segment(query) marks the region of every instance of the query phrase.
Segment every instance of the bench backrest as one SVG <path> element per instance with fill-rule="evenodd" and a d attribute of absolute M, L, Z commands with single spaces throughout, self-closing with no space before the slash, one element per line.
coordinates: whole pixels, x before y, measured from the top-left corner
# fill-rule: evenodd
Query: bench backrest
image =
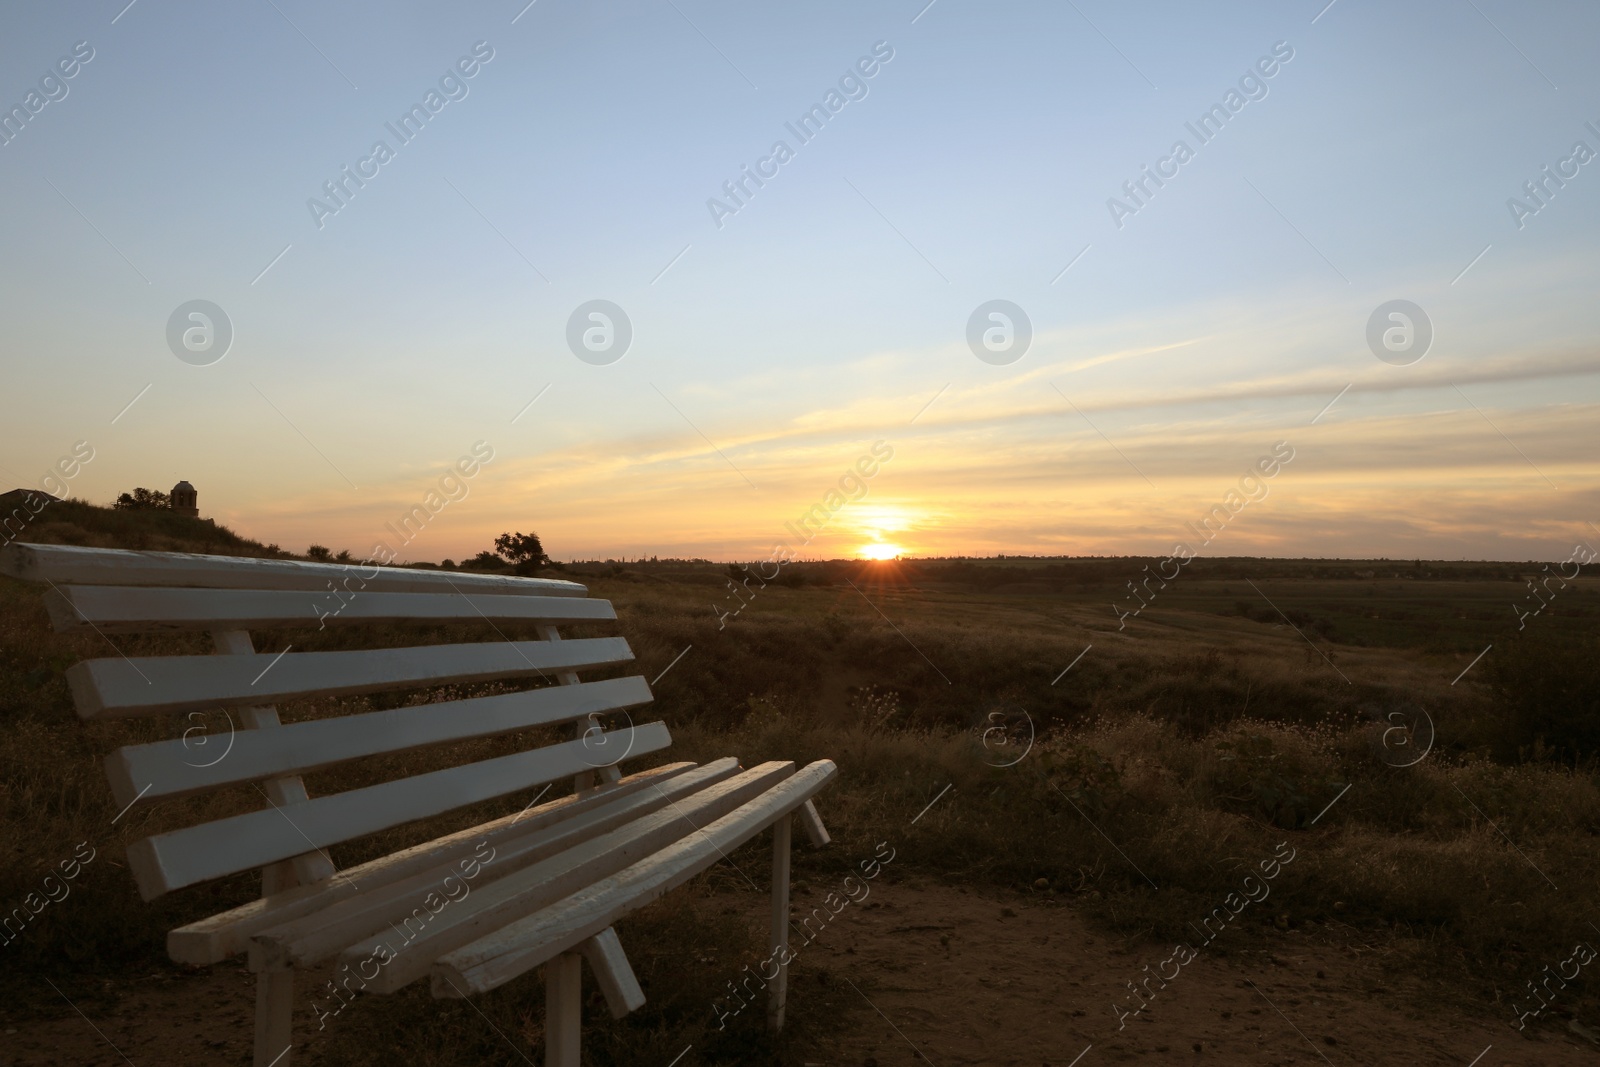
<path fill-rule="evenodd" d="M 633 655 L 622 637 L 562 640 L 558 624 L 616 619 L 610 602 L 587 599 L 585 586 L 567 581 L 457 572 L 12 543 L 0 551 L 0 573 L 51 585 L 46 603 L 57 631 L 99 633 L 112 654 L 76 664 L 66 673 L 77 710 L 84 720 L 166 715 L 191 728 L 178 738 L 123 747 L 107 758 L 108 777 L 119 808 L 252 783 L 267 803 L 263 808 L 144 838 L 129 847 L 129 864 L 145 899 L 216 877 L 263 867 L 267 890 L 333 877 L 329 846 L 569 776 L 582 784 L 597 771 L 614 781 L 619 760 L 662 749 L 671 741 L 661 722 L 602 730 L 597 716 L 647 705 L 653 698 L 642 676 L 581 682 L 577 670 L 629 663 Z M 510 734 L 552 724 L 573 724 L 572 740 L 312 798 L 298 776 L 335 764 L 435 745 Z M 542 638 L 339 651 L 296 651 L 271 638 L 257 651 L 249 631 L 414 622 L 537 625 Z M 535 684 L 515 691 L 280 724 L 274 704 L 303 697 L 366 694 L 491 681 Z M 114 634 L 209 630 L 218 655 L 125 656 L 117 649 Z M 227 709 L 229 730 L 197 739 L 183 713 Z"/>

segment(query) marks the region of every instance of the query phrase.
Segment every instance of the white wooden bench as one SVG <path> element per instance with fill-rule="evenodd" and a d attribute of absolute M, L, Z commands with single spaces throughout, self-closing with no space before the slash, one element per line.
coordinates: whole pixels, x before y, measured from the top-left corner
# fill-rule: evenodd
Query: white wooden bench
<path fill-rule="evenodd" d="M 186 712 L 228 708 L 229 732 L 121 747 L 105 761 L 116 806 L 131 808 L 224 787 L 253 786 L 263 807 L 138 840 L 128 850 L 128 863 L 144 899 L 253 868 L 262 871 L 262 898 L 170 931 L 167 950 L 175 961 L 206 966 L 245 951 L 258 978 L 254 1054 L 255 1067 L 288 1067 L 295 969 L 336 970 L 316 1014 L 358 992 L 387 993 L 427 976 L 435 997 L 467 997 L 545 966 L 547 1065 L 577 1067 L 580 1035 L 580 959 L 588 959 L 614 1016 L 622 1016 L 645 1002 L 612 923 L 695 876 L 770 826 L 774 832 L 771 944 L 780 972 L 769 983 L 768 1025 L 781 1028 L 784 1012 L 791 818 L 796 814 L 815 845 L 829 840 L 810 800 L 835 773 L 833 762 L 771 762 L 743 770 L 732 757 L 705 764 L 669 763 L 623 777 L 617 764 L 667 748 L 670 736 L 661 722 L 605 729 L 599 717 L 642 707 L 653 699 L 642 676 L 582 682 L 576 671 L 627 663 L 633 655 L 621 637 L 562 640 L 557 624 L 615 619 L 614 609 L 574 582 L 506 576 L 12 543 L 0 551 L 0 573 L 52 586 L 45 598 L 56 630 L 99 634 L 108 655 L 78 663 L 66 672 L 79 716 L 91 720 L 167 714 L 180 727 Z M 549 725 L 571 725 L 574 739 L 318 797 L 309 796 L 300 775 L 350 761 L 474 738 L 505 737 Z M 570 777 L 572 794 L 342 870 L 335 870 L 328 847 L 481 801 L 539 789 Z M 478 624 L 489 633 L 482 642 L 344 651 L 279 651 L 279 637 L 257 650 L 249 632 L 412 622 Z M 535 685 L 515 691 L 280 724 L 276 702 L 489 682 Z M 209 630 L 217 655 L 124 656 L 117 634 Z M 536 624 L 542 640 L 511 641 L 497 631 L 507 623 Z"/>

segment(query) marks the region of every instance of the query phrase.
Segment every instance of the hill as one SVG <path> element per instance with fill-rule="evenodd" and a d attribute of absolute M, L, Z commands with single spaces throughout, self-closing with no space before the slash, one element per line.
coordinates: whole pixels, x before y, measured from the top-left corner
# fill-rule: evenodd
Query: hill
<path fill-rule="evenodd" d="M 193 518 L 165 509 L 118 510 L 75 499 L 58 500 L 51 498 L 35 515 L 25 506 L 8 506 L 7 541 L 132 549 L 279 558 L 292 556 L 275 545 L 268 545 L 243 537 L 209 518 Z M 23 492 L 19 490 L 0 497 L 8 502 Z"/>

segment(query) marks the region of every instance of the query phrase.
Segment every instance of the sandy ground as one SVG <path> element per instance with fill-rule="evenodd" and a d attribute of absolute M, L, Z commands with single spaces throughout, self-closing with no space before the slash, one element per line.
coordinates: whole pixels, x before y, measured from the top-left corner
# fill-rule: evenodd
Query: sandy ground
<path fill-rule="evenodd" d="M 1172 954 L 1170 945 L 1128 945 L 1087 925 L 1074 908 L 1046 897 L 879 883 L 866 902 L 847 906 L 802 952 L 794 996 L 804 996 L 808 982 L 844 983 L 868 1006 L 800 1056 L 806 1063 L 873 1067 L 910 1064 L 1081 1067 L 1115 1063 L 1253 1065 L 1435 1064 L 1462 1067 L 1600 1064 L 1600 1050 L 1552 1018 L 1523 1036 L 1513 1028 L 1509 1009 L 1486 1006 L 1479 1012 L 1430 1008 L 1426 983 L 1390 989 L 1378 952 L 1330 929 L 1291 930 L 1269 940 L 1275 948 L 1222 954 L 1205 949 L 1172 980 L 1120 1026 L 1111 1004 L 1137 1004 L 1126 986 Z M 153 976 L 105 991 L 116 1008 L 69 1009 L 49 1018 L 21 1019 L 14 1010 L 0 1010 L 0 1065 L 185 1065 L 248 1063 L 254 980 L 242 967 L 226 966 L 184 977 Z M 796 889 L 797 912 L 821 901 L 818 889 Z M 752 924 L 762 922 L 761 901 L 740 901 Z M 309 1039 L 312 1019 L 296 1021 Z M 317 1062 L 312 1048 L 296 1062 Z"/>
<path fill-rule="evenodd" d="M 1326 1064 L 1430 1064 L 1487 1067 L 1542 1064 L 1600 1064 L 1600 1049 L 1564 1031 L 1565 1021 L 1545 1025 L 1531 1041 L 1514 1030 L 1509 1010 L 1419 1011 L 1426 990 L 1390 991 L 1376 954 L 1323 931 L 1282 933 L 1276 950 L 1221 955 L 1204 950 L 1163 989 L 1156 980 L 1147 1008 L 1119 1024 L 1111 1005 L 1138 1004 L 1125 985 L 1171 956 L 1171 945 L 1131 945 L 1087 927 L 1074 909 L 1044 899 L 885 885 L 853 916 L 847 911 L 810 947 L 841 977 L 871 978 L 873 1012 L 828 1050 L 830 1063 L 1065 1066 L 1131 1062 L 1230 1065 Z"/>

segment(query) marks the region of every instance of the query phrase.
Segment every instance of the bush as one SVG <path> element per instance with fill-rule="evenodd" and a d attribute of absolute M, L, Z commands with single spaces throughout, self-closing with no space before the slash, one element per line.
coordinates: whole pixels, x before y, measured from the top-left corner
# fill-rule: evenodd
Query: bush
<path fill-rule="evenodd" d="M 1548 752 L 1563 760 L 1579 761 L 1600 753 L 1600 643 L 1593 636 L 1568 633 L 1536 623 L 1500 648 L 1495 649 L 1486 663 L 1485 679 L 1494 696 L 1499 722 L 1498 739 L 1501 758 L 1524 758 Z"/>
<path fill-rule="evenodd" d="M 1225 739 L 1216 741 L 1217 762 L 1213 785 L 1222 808 L 1253 817 L 1285 829 L 1301 829 L 1307 827 L 1325 798 L 1341 787 L 1329 774 L 1327 764 L 1301 746 L 1302 751 L 1283 750 L 1267 732 L 1234 731 Z M 1279 734 L 1279 743 L 1288 739 Z"/>
<path fill-rule="evenodd" d="M 112 505 L 115 510 L 143 510 L 170 509 L 171 505 L 169 496 L 166 492 L 139 487 L 132 494 L 123 493 L 118 496 Z"/>

